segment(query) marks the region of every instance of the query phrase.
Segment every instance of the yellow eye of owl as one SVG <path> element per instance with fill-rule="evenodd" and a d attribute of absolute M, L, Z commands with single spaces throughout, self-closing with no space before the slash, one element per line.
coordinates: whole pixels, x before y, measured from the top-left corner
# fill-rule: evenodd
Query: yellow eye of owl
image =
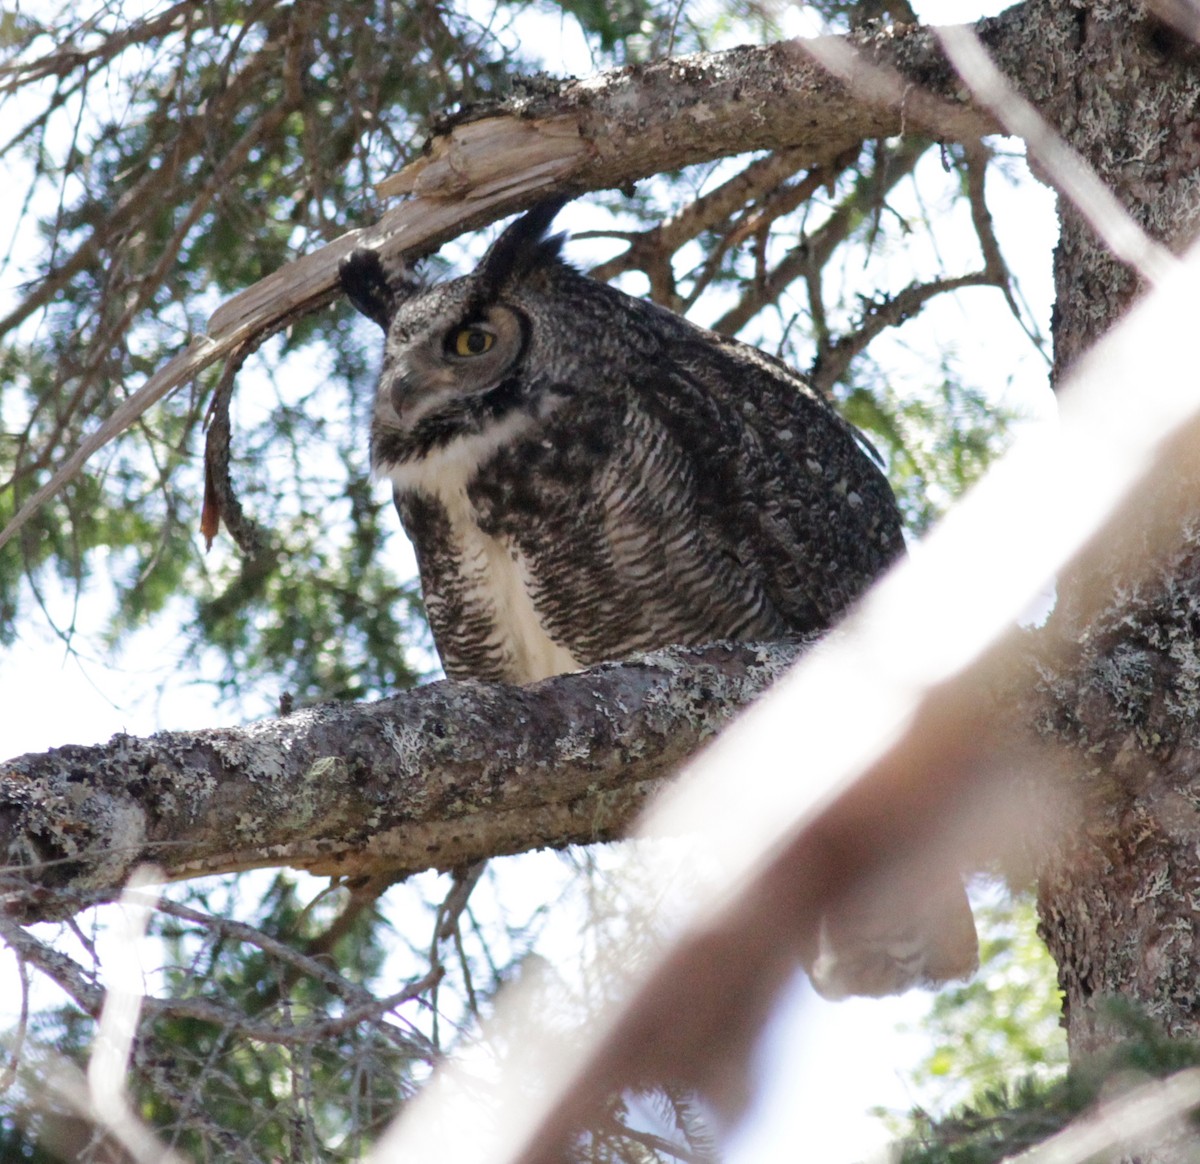
<path fill-rule="evenodd" d="M 463 357 L 477 356 L 489 350 L 495 342 L 495 336 L 490 332 L 478 327 L 462 327 L 457 330 L 452 337 L 451 348 L 456 355 Z"/>

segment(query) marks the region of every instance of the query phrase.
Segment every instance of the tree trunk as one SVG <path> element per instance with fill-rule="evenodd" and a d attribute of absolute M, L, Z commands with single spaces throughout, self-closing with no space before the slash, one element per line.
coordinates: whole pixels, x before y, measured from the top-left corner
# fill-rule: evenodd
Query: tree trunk
<path fill-rule="evenodd" d="M 1042 931 L 1058 964 L 1072 1057 L 1099 1049 L 1121 1034 L 1105 999 L 1122 995 L 1173 1035 L 1200 1036 L 1200 947 L 1194 935 L 1200 899 L 1200 868 L 1195 841 L 1200 821 L 1200 617 L 1200 535 L 1193 522 L 1175 522 L 1173 553 L 1149 565 L 1140 553 L 1098 563 L 1112 591 L 1096 617 L 1096 596 L 1073 578 L 1060 579 L 1059 603 L 1047 632 L 1058 644 L 1055 666 L 1044 668 L 1039 729 L 1063 748 L 1090 806 L 1086 827 L 1064 839 L 1040 872 Z M 1197 49 L 1130 2 L 1071 4 L 1045 0 L 1025 5 L 1030 31 L 1047 48 L 1040 107 L 1150 234 L 1179 251 L 1195 234 L 1200 201 L 1200 92 L 1195 84 Z M 1140 290 L 1135 276 L 1112 257 L 1073 207 L 1061 203 L 1061 240 L 1055 256 L 1056 299 L 1054 322 L 1057 378 L 1118 319 Z M 1184 513 L 1199 493 L 1181 481 L 1175 498 L 1165 498 L 1157 514 Z M 1138 407 L 1138 384 L 1129 384 L 1129 408 Z"/>

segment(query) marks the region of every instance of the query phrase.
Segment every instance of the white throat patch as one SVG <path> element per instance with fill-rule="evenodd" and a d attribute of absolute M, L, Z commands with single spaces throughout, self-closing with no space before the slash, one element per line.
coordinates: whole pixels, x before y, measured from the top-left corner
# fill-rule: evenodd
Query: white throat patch
<path fill-rule="evenodd" d="M 448 519 L 451 539 L 461 562 L 461 581 L 470 605 L 489 612 L 492 629 L 488 639 L 503 658 L 504 670 L 515 682 L 526 683 L 583 668 L 570 652 L 549 637 L 537 612 L 531 573 L 517 546 L 508 539 L 494 537 L 480 529 L 477 512 L 468 495 L 468 486 L 482 464 L 536 422 L 525 412 L 511 415 L 482 433 L 464 435 L 422 457 L 393 466 L 381 472 L 400 492 L 415 492 L 438 500 Z"/>

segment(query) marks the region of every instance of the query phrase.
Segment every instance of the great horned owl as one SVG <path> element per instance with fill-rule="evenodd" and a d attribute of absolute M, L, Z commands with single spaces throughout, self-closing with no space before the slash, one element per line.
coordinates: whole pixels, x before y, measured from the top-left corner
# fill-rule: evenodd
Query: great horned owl
<path fill-rule="evenodd" d="M 760 352 L 584 276 L 560 259 L 561 237 L 543 237 L 560 203 L 537 206 L 504 231 L 473 274 L 422 291 L 386 278 L 375 252 L 358 250 L 342 265 L 342 283 L 355 306 L 386 328 L 387 338 L 371 433 L 374 472 L 392 481 L 402 522 L 415 547 L 433 636 L 447 675 L 524 683 L 656 647 L 728 640 L 770 640 L 825 629 L 903 549 L 900 520 L 889 485 L 850 427 L 798 374 Z"/>
<path fill-rule="evenodd" d="M 385 271 L 376 251 L 358 249 L 342 263 L 341 284 L 356 307 L 386 330 L 386 344 L 370 434 L 373 470 L 393 483 L 396 507 L 416 550 L 427 613 L 448 676 L 525 683 L 669 644 L 775 640 L 823 630 L 904 550 L 900 519 L 891 489 L 857 434 L 804 379 L 777 360 L 580 274 L 560 258 L 561 237 L 545 237 L 562 200 L 540 204 L 506 229 L 472 274 L 424 290 Z"/>

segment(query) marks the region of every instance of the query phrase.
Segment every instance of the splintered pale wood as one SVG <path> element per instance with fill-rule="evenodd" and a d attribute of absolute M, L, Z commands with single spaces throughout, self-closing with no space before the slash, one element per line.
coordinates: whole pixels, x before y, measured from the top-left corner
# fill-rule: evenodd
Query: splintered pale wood
<path fill-rule="evenodd" d="M 383 197 L 414 194 L 420 197 L 446 198 L 459 197 L 476 198 L 513 190 L 515 176 L 520 187 L 539 177 L 548 182 L 568 177 L 586 161 L 589 152 L 577 119 L 571 115 L 542 119 L 519 120 L 511 116 L 490 117 L 460 125 L 433 142 L 428 154 L 379 184 L 376 191 Z M 521 174 L 513 175 L 513 160 L 519 156 L 522 160 Z"/>

